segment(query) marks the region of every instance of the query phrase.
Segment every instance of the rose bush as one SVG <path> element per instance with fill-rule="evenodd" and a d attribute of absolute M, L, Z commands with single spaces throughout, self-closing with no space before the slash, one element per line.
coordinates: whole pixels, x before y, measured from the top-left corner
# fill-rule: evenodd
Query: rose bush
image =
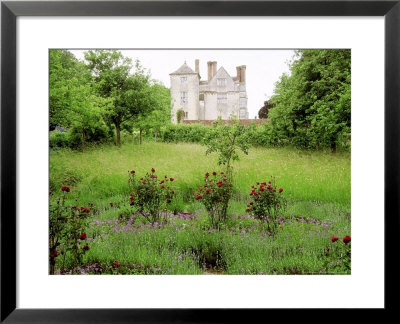
<path fill-rule="evenodd" d="M 199 189 L 197 193 L 195 191 L 195 199 L 201 201 L 205 207 L 208 213 L 210 219 L 210 223 L 211 227 L 216 228 L 222 223 L 226 221 L 227 212 L 229 201 L 232 197 L 233 187 L 230 176 L 228 176 L 223 172 L 218 172 L 214 171 L 211 176 L 207 171 L 204 178 L 204 183 Z"/>
<path fill-rule="evenodd" d="M 129 171 L 129 183 L 131 191 L 130 196 L 130 205 L 135 207 L 135 209 L 143 215 L 149 222 L 153 224 L 160 221 L 160 212 L 167 210 L 167 206 L 171 203 L 175 193 L 171 185 L 174 180 L 174 178 L 166 176 L 160 180 L 155 173 L 156 169 L 152 168 L 150 173 L 146 173 L 145 177 L 137 177 L 135 170 Z"/>
<path fill-rule="evenodd" d="M 247 207 L 246 212 L 251 213 L 256 218 L 267 222 L 268 231 L 272 233 L 276 231 L 278 217 L 280 213 L 286 206 L 286 201 L 282 195 L 283 189 L 281 188 L 277 189 L 274 177 L 268 182 L 258 182 L 254 185 L 251 186 L 252 189 L 249 195 L 251 200 Z"/>

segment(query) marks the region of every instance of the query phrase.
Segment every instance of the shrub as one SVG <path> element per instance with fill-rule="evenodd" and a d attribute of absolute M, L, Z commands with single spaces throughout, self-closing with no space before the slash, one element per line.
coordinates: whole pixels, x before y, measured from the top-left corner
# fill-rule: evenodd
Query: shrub
<path fill-rule="evenodd" d="M 275 180 L 273 177 L 268 183 L 264 182 L 258 182 L 254 185 L 251 186 L 252 189 L 250 193 L 251 200 L 247 207 L 246 212 L 250 212 L 255 218 L 266 221 L 268 226 L 268 230 L 272 233 L 275 232 L 277 225 L 277 221 L 280 211 L 285 207 L 286 203 L 282 195 L 283 189 L 281 188 L 277 190 L 277 186 L 275 184 Z"/>
<path fill-rule="evenodd" d="M 326 266 L 328 270 L 328 273 L 333 271 L 343 273 L 351 273 L 351 236 L 345 236 L 341 241 L 340 237 L 333 235 L 329 246 L 325 252 L 326 257 Z"/>
<path fill-rule="evenodd" d="M 49 135 L 49 147 L 52 148 L 63 148 L 70 147 L 70 141 L 71 143 L 70 136 L 70 132 L 65 132 L 55 131 L 51 131 Z"/>
<path fill-rule="evenodd" d="M 205 180 L 203 185 L 196 194 L 195 199 L 200 200 L 204 205 L 208 213 L 210 219 L 211 227 L 218 228 L 220 224 L 226 221 L 227 212 L 229 200 L 230 200 L 232 196 L 233 188 L 230 177 L 223 172 L 217 173 L 215 170 L 211 175 L 208 173 L 205 174 Z"/>
<path fill-rule="evenodd" d="M 80 209 L 76 206 L 65 206 L 66 195 L 70 192 L 70 188 L 66 186 L 61 186 L 62 196 L 57 198 L 55 204 L 50 203 L 49 232 L 49 250 L 50 274 L 54 274 L 54 271 L 56 260 L 60 253 L 64 256 L 64 261 L 67 253 L 72 253 L 72 265 L 74 269 L 82 264 L 82 255 L 91 248 L 86 244 L 87 234 L 83 231 L 87 224 L 86 223 L 86 219 L 90 212 L 88 208 L 83 205 Z"/>
<path fill-rule="evenodd" d="M 169 183 L 173 183 L 174 178 L 168 178 L 166 175 L 161 181 L 155 173 L 155 169 L 151 168 L 151 173 L 147 173 L 144 177 L 137 178 L 135 170 L 129 171 L 129 184 L 131 189 L 130 198 L 130 204 L 135 207 L 137 211 L 141 213 L 147 220 L 153 224 L 160 221 L 160 212 L 166 210 L 168 205 L 171 203 L 174 195 L 174 191 Z"/>

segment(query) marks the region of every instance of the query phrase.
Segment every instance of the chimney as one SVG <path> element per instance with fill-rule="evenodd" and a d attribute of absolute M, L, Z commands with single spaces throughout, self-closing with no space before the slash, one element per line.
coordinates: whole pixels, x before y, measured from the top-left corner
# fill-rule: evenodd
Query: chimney
<path fill-rule="evenodd" d="M 242 65 L 240 68 L 241 74 L 240 72 L 241 77 L 240 78 L 240 82 L 245 83 L 246 81 L 246 65 Z"/>
<path fill-rule="evenodd" d="M 237 79 L 240 83 L 241 81 L 241 67 L 239 66 L 236 67 L 237 75 Z"/>
<path fill-rule="evenodd" d="M 216 75 L 217 71 L 217 63 L 218 62 L 214 61 L 212 63 L 212 77 L 214 77 Z"/>
<path fill-rule="evenodd" d="M 195 72 L 199 74 L 199 59 L 196 59 L 195 62 Z"/>
<path fill-rule="evenodd" d="M 213 62 L 209 61 L 208 63 L 207 61 L 208 69 L 208 81 L 210 81 L 211 80 L 213 75 L 212 74 L 212 68 Z"/>

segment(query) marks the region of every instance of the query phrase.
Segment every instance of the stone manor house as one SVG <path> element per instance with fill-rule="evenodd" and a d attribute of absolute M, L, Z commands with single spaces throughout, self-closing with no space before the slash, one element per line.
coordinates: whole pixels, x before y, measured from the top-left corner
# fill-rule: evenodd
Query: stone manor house
<path fill-rule="evenodd" d="M 202 80 L 200 75 L 199 62 L 197 58 L 195 61 L 195 72 L 185 63 L 177 70 L 170 74 L 171 86 L 170 90 L 172 99 L 171 118 L 173 123 L 177 123 L 177 110 L 183 109 L 183 119 L 188 121 L 203 120 L 216 120 L 220 115 L 223 120 L 227 120 L 232 116 L 236 116 L 240 119 L 248 119 L 246 81 L 246 65 L 236 67 L 237 74 L 232 78 L 222 66 L 217 70 L 217 62 L 213 61 L 207 62 L 208 69 L 207 80 Z"/>

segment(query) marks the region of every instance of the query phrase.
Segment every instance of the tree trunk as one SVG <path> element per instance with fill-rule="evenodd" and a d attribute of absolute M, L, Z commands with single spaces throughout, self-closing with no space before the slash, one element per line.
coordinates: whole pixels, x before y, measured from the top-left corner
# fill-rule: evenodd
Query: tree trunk
<path fill-rule="evenodd" d="M 140 129 L 140 133 L 139 140 L 140 146 L 142 143 L 142 129 Z"/>
<path fill-rule="evenodd" d="M 120 125 L 115 124 L 116 128 L 117 142 L 117 146 L 120 147 Z"/>
<path fill-rule="evenodd" d="M 82 132 L 81 136 L 82 140 L 82 151 L 85 152 L 86 148 L 86 141 L 84 128 L 82 128 Z"/>
<path fill-rule="evenodd" d="M 336 144 L 337 143 L 333 142 L 332 141 L 331 146 L 332 153 L 336 153 Z"/>

